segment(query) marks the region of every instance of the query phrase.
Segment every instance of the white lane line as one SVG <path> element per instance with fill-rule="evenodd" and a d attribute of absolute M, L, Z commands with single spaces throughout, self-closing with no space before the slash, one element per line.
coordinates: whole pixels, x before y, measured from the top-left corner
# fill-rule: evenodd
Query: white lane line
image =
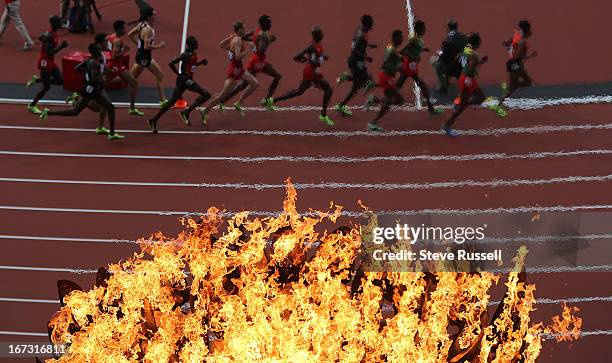
<path fill-rule="evenodd" d="M 526 273 L 539 273 L 548 274 L 555 273 L 578 272 L 612 272 L 612 265 L 606 265 L 577 266 L 546 266 L 526 267 Z M 503 269 L 489 269 L 486 271 L 494 273 L 508 273 L 514 270 L 511 268 L 505 268 Z"/>
<path fill-rule="evenodd" d="M 415 19 L 411 0 L 406 0 L 406 9 L 408 25 L 408 29 L 409 33 L 406 37 L 407 39 L 414 31 L 414 25 Z M 422 108 L 421 91 L 419 86 L 415 82 L 413 85 L 413 91 L 415 98 L 415 105 L 418 109 Z"/>
<path fill-rule="evenodd" d="M 59 304 L 59 300 L 55 300 L 35 299 L 15 298 L 8 298 L 0 297 L 0 302 L 15 302 L 36 303 L 57 304 Z"/>
<path fill-rule="evenodd" d="M 113 239 L 91 238 L 60 237 L 40 236 L 9 235 L 0 235 L 0 239 L 23 240 L 46 241 L 69 242 L 94 243 L 116 243 L 114 244 L 125 243 L 129 244 L 133 243 L 137 243 L 137 241 L 124 239 Z"/>
<path fill-rule="evenodd" d="M 0 335 L 19 336 L 31 336 L 44 337 L 48 337 L 48 333 L 39 333 L 31 332 L 11 331 L 4 331 L 0 330 Z"/>
<path fill-rule="evenodd" d="M 543 235 L 504 237 L 489 237 L 477 242 L 482 243 L 528 243 L 557 242 L 581 240 L 607 240 L 612 239 L 612 234 L 588 234 L 584 235 Z M 40 236 L 18 235 L 0 235 L 0 239 L 15 240 L 45 241 L 58 242 L 92 243 L 115 244 L 138 244 L 142 241 L 123 239 L 85 238 L 81 237 L 62 237 Z M 148 240 L 144 240 L 143 243 L 148 243 Z M 151 241 L 152 245 L 157 242 Z"/>
<path fill-rule="evenodd" d="M 596 149 L 590 150 L 556 151 L 532 152 L 524 154 L 498 153 L 469 154 L 457 155 L 434 155 L 428 154 L 397 156 L 399 155 L 358 157 L 338 156 L 270 156 L 248 157 L 226 156 L 191 156 L 157 155 L 111 154 L 60 153 L 56 152 L 36 152 L 22 151 L 0 150 L 0 155 L 46 157 L 62 157 L 85 158 L 118 159 L 176 160 L 199 161 L 221 161 L 245 163 L 280 162 L 350 163 L 377 162 L 385 161 L 394 162 L 423 161 L 468 161 L 491 160 L 533 160 L 550 158 L 592 156 L 599 155 L 612 155 L 612 149 Z"/>
<path fill-rule="evenodd" d="M 551 106 L 572 105 L 580 105 L 606 103 L 612 103 L 612 95 L 597 96 L 589 95 L 590 96 L 576 97 L 548 98 L 510 98 L 506 100 L 506 105 L 511 108 L 525 110 L 538 109 Z"/>
<path fill-rule="evenodd" d="M 23 332 L 17 331 L 0 331 L 0 335 L 27 336 L 33 336 L 48 337 L 48 333 Z M 596 336 L 605 336 L 612 335 L 612 330 L 596 330 L 592 331 L 581 331 L 580 334 L 581 337 Z M 543 334 L 545 339 L 551 339 L 556 336 L 548 334 Z"/>
<path fill-rule="evenodd" d="M 480 209 L 432 209 L 410 210 L 389 210 L 373 211 L 377 216 L 393 216 L 397 217 L 402 216 L 425 215 L 465 215 L 500 214 L 531 213 L 538 212 L 542 213 L 551 212 L 592 211 L 599 210 L 603 210 L 608 211 L 612 210 L 612 205 L 584 205 L 564 206 L 559 205 L 555 206 L 533 206 L 507 207 Z M 141 215 L 178 216 L 202 216 L 207 214 L 207 212 L 167 211 L 143 210 L 121 210 L 99 209 L 62 208 L 52 207 L 13 206 L 0 205 L 0 210 L 46 212 L 86 213 L 115 214 L 124 215 L 128 214 Z M 368 217 L 369 213 L 360 211 L 344 211 L 340 212 L 340 216 L 352 218 L 363 218 Z M 278 211 L 257 211 L 248 211 L 249 215 L 264 217 L 276 217 L 282 212 Z M 223 217 L 231 217 L 237 213 L 236 211 L 226 211 L 218 214 Z M 319 214 L 314 212 L 300 212 L 301 216 L 319 216 Z"/>
<path fill-rule="evenodd" d="M 456 188 L 479 187 L 493 188 L 561 184 L 568 184 L 612 181 L 612 174 L 607 175 L 555 177 L 546 179 L 517 179 L 505 180 L 501 179 L 485 180 L 465 180 L 444 182 L 416 183 L 352 183 L 332 182 L 310 183 L 293 183 L 294 187 L 299 190 L 318 189 L 355 189 L 378 190 L 423 190 Z M 144 182 L 73 180 L 49 179 L 15 178 L 0 177 L 0 182 L 49 184 L 85 185 L 108 186 L 153 187 L 218 189 L 249 190 L 262 190 L 285 189 L 285 184 L 253 183 L 210 183 L 204 182 L 200 183 L 178 182 Z"/>
<path fill-rule="evenodd" d="M 580 303 L 603 302 L 612 302 L 612 296 L 590 296 L 586 297 L 571 297 L 554 299 L 548 298 L 536 298 L 536 304 L 542 305 L 557 304 L 565 303 L 572 304 Z M 502 301 L 492 301 L 488 303 L 489 306 L 498 304 Z"/>
<path fill-rule="evenodd" d="M 588 297 L 571 297 L 554 299 L 546 298 L 540 298 L 536 299 L 536 304 L 540 305 L 559 304 L 563 303 L 574 304 L 581 303 L 604 302 L 612 302 L 612 296 L 590 296 Z M 0 297 L 0 302 L 18 302 L 33 303 L 54 304 L 58 304 L 61 302 L 58 300 L 36 299 L 14 298 L 8 298 Z M 496 305 L 500 303 L 500 301 L 492 301 L 487 305 Z"/>
<path fill-rule="evenodd" d="M 192 135 L 205 135 L 226 136 L 239 135 L 243 136 L 292 137 L 335 137 L 340 138 L 363 137 L 399 137 L 433 135 L 440 135 L 439 130 L 422 130 L 392 130 L 381 133 L 375 133 L 367 131 L 299 131 L 269 130 L 229 130 L 201 131 L 179 130 L 160 131 L 160 133 L 169 134 Z M 587 131 L 592 130 L 612 130 L 612 123 L 606 123 L 602 124 L 578 124 L 556 125 L 537 125 L 526 127 L 493 128 L 469 129 L 461 130 L 462 135 L 469 136 L 499 136 L 511 134 L 542 134 L 560 132 Z M 15 130 L 42 131 L 69 132 L 81 132 L 94 133 L 95 129 L 81 128 L 69 128 L 13 125 L 0 125 L 0 129 Z M 117 130 L 123 133 L 151 134 L 149 130 L 139 130 L 131 129 L 127 130 L 119 129 Z"/>
<path fill-rule="evenodd" d="M 552 241 L 557 242 L 581 240 L 597 240 L 601 239 L 603 240 L 612 239 L 612 234 L 588 234 L 584 235 L 548 235 L 526 236 L 502 237 L 487 237 L 477 243 L 501 243 L 499 244 L 508 243 L 527 243 L 525 242 L 535 243 L 550 242 Z"/>
<path fill-rule="evenodd" d="M 190 7 L 190 0 L 185 0 L 184 18 L 182 31 L 182 35 L 180 48 L 182 53 L 185 51 L 186 43 L 188 28 L 189 21 Z"/>
<path fill-rule="evenodd" d="M 90 269 L 80 269 L 64 268 L 42 267 L 17 266 L 16 266 L 0 265 L 0 270 L 8 270 L 25 271 L 48 272 L 61 272 L 77 274 L 85 274 L 96 273 L 98 270 Z"/>

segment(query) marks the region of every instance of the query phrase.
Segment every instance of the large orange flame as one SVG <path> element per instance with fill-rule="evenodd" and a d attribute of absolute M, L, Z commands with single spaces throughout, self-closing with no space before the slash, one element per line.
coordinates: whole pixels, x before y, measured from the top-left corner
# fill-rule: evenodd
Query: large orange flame
<path fill-rule="evenodd" d="M 534 362 L 540 353 L 542 333 L 564 334 L 572 327 L 572 339 L 579 335 L 580 323 L 567 307 L 561 319 L 545 330 L 541 324 L 530 325 L 530 313 L 533 309 L 535 286 L 526 284 L 522 272 L 526 249 L 520 249 L 516 260 L 517 270 L 508 275 L 506 295 L 492 316 L 488 315 L 489 289 L 500 280 L 492 273 L 364 272 L 359 265 L 362 252 L 362 235 L 367 235 L 369 226 L 343 227 L 331 233 L 316 231 L 317 225 L 324 221 L 335 223 L 341 209 L 331 204 L 329 213 L 318 213 L 316 218 L 301 216 L 296 209 L 297 192 L 288 180 L 284 211 L 276 218 L 250 219 L 247 213 L 239 213 L 224 222 L 217 209 L 211 208 L 201 220 L 188 219 L 183 222 L 190 229 L 173 240 L 157 235 L 142 244 L 142 251 L 127 261 L 109 266 L 108 271 L 89 292 L 76 289 L 63 298 L 64 305 L 49 323 L 50 337 L 54 343 L 69 343 L 69 353 L 51 362 L 203 362 L 336 362 Z"/>

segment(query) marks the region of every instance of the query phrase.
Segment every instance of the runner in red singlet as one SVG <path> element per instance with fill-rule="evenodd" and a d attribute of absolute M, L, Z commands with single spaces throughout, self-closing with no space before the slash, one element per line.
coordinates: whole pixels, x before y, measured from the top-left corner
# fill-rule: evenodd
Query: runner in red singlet
<path fill-rule="evenodd" d="M 33 75 L 30 81 L 26 85 L 26 89 L 37 83 L 41 83 L 44 85 L 26 109 L 35 114 L 41 114 L 42 112 L 36 105 L 45 95 L 49 90 L 52 85 L 63 85 L 63 78 L 58 66 L 55 64 L 55 55 L 69 45 L 65 40 L 59 43 L 58 31 L 61 27 L 61 18 L 55 14 L 49 20 L 50 26 L 50 30 L 39 37 L 41 43 L 41 52 L 37 64 L 40 73 L 40 77 Z"/>
<path fill-rule="evenodd" d="M 480 66 L 487 62 L 488 58 L 487 56 L 480 58 L 476 50 L 481 46 L 481 38 L 479 33 L 473 33 L 468 38 L 468 43 L 463 52 L 461 58 L 461 62 L 463 69 L 458 84 L 460 90 L 460 94 L 454 101 L 454 111 L 451 116 L 441 128 L 442 132 L 451 137 L 459 136 L 457 132 L 451 128 L 456 120 L 469 105 L 478 105 L 483 103 L 485 99 L 485 95 L 478 83 L 478 71 Z"/>
<path fill-rule="evenodd" d="M 145 114 L 138 110 L 135 105 L 136 100 L 138 83 L 136 79 L 132 76 L 127 67 L 123 62 L 124 56 L 130 50 L 128 45 L 124 44 L 122 37 L 126 34 L 125 21 L 121 20 L 117 20 L 113 24 L 114 33 L 106 37 L 107 45 L 107 49 L 110 53 L 110 57 L 107 61 L 107 67 L 109 71 L 106 77 L 107 81 L 111 82 L 116 79 L 124 80 L 129 85 L 130 99 L 130 107 L 127 114 L 141 116 Z"/>
<path fill-rule="evenodd" d="M 532 31 L 530 22 L 526 20 L 521 20 L 518 24 L 518 28 L 515 32 L 512 38 L 503 43 L 508 48 L 509 58 L 506 64 L 506 68 L 508 75 L 508 83 L 502 83 L 502 97 L 497 106 L 491 108 L 500 116 L 503 117 L 507 116 L 507 112 L 503 107 L 504 101 L 514 93 L 518 89 L 531 86 L 533 82 L 525 67 L 525 60 L 536 57 L 538 53 L 534 51 L 529 54 L 529 49 L 528 38 L 532 36 Z"/>
<path fill-rule="evenodd" d="M 272 82 L 269 86 L 266 97 L 259 102 L 270 111 L 274 110 L 274 105 L 273 95 L 277 88 L 282 77 L 278 72 L 267 60 L 266 52 L 271 43 L 276 41 L 276 37 L 270 33 L 272 23 L 269 15 L 262 15 L 259 19 L 259 28 L 254 31 L 250 39 L 253 45 L 253 54 L 247 63 L 246 68 L 249 72 L 255 76 L 259 73 L 263 73 L 273 78 Z M 220 104 L 224 104 L 230 99 L 247 88 L 248 82 L 241 82 L 235 89 L 222 100 Z"/>
<path fill-rule="evenodd" d="M 207 122 L 208 115 L 211 109 L 232 92 L 240 80 L 246 82 L 247 86 L 237 102 L 233 106 L 240 114 L 244 116 L 244 111 L 242 107 L 243 101 L 252 94 L 259 85 L 258 81 L 249 71 L 244 68 L 243 59 L 249 52 L 245 45 L 245 26 L 243 22 L 239 21 L 234 23 L 233 28 L 234 32 L 220 42 L 219 47 L 227 50 L 230 62 L 227 70 L 226 77 L 223 88 L 220 93 L 215 96 L 201 113 L 202 115 L 202 122 L 205 126 Z"/>
<path fill-rule="evenodd" d="M 321 42 L 323 38 L 323 31 L 318 27 L 314 27 L 311 33 L 313 39 L 312 43 L 294 57 L 294 60 L 306 64 L 303 70 L 302 80 L 298 88 L 291 91 L 275 99 L 276 102 L 286 100 L 300 96 L 312 86 L 323 90 L 323 103 L 319 120 L 329 126 L 333 126 L 335 124 L 327 114 L 327 110 L 333 91 L 330 85 L 325 79 L 321 71 L 321 65 L 329 58 L 324 52 L 323 47 Z"/>

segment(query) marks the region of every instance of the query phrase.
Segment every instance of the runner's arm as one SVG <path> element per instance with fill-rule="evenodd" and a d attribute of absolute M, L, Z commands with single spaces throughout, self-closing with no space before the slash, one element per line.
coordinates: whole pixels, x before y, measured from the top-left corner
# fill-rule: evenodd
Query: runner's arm
<path fill-rule="evenodd" d="M 234 37 L 233 33 L 222 40 L 219 44 L 220 47 L 224 49 L 229 50 L 230 48 L 231 39 Z"/>
<path fill-rule="evenodd" d="M 180 73 L 177 67 L 177 64 L 188 61 L 189 57 L 189 55 L 185 52 L 176 57 L 169 63 L 169 67 L 172 71 L 174 73 L 178 76 Z"/>
<path fill-rule="evenodd" d="M 248 46 L 243 49 L 242 45 L 242 41 L 244 41 L 240 38 L 235 38 L 232 42 L 233 53 L 237 55 L 236 56 L 238 60 L 242 60 L 249 52 Z"/>
<path fill-rule="evenodd" d="M 90 0 L 90 2 L 97 17 L 99 21 L 102 19 L 102 16 L 98 10 L 96 5 L 96 1 L 94 0 Z"/>
<path fill-rule="evenodd" d="M 147 28 L 144 32 L 144 46 L 146 50 L 151 50 L 160 49 L 165 47 L 165 42 L 163 41 L 156 43 L 150 41 L 153 35 L 153 32 L 151 28 Z"/>
<path fill-rule="evenodd" d="M 64 40 L 57 48 L 53 48 L 52 45 L 53 44 L 50 44 L 51 48 L 51 52 L 47 54 L 55 55 L 56 54 L 65 48 L 69 47 L 67 41 Z"/>
<path fill-rule="evenodd" d="M 137 42 L 137 38 L 138 34 L 139 26 L 136 26 L 127 34 L 129 39 L 135 44 L 139 44 Z"/>
<path fill-rule="evenodd" d="M 293 57 L 294 61 L 305 63 L 309 61 L 309 60 L 305 58 L 305 55 L 313 52 L 314 50 L 312 46 L 311 45 L 304 49 Z"/>
<path fill-rule="evenodd" d="M 120 56 L 119 51 L 119 45 L 121 41 L 122 40 L 116 39 L 112 42 L 111 54 L 111 58 L 113 59 L 117 59 Z"/>

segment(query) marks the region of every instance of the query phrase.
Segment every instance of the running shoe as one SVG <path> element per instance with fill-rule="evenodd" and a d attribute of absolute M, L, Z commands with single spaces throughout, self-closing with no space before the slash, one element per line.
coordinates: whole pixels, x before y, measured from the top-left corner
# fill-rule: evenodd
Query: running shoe
<path fill-rule="evenodd" d="M 348 80 L 350 75 L 349 74 L 349 73 L 345 71 L 337 78 L 336 83 L 338 85 L 340 85 Z"/>
<path fill-rule="evenodd" d="M 180 118 L 182 119 L 185 124 L 185 125 L 190 126 L 191 124 L 191 123 L 189 119 L 189 115 L 185 112 L 187 111 L 180 111 L 179 114 Z"/>
<path fill-rule="evenodd" d="M 341 114 L 343 116 L 348 117 L 352 116 L 352 113 L 346 105 L 337 104 L 335 107 L 335 110 Z"/>
<path fill-rule="evenodd" d="M 239 102 L 235 102 L 233 106 L 234 106 L 235 110 L 240 114 L 240 116 L 244 117 L 245 116 L 245 112 L 242 106 L 241 106 Z"/>
<path fill-rule="evenodd" d="M 208 111 L 202 110 L 200 110 L 201 122 L 203 126 L 205 126 L 207 125 Z"/>
<path fill-rule="evenodd" d="M 373 81 L 369 79 L 368 79 L 364 87 L 366 92 L 367 92 L 375 88 L 376 87 L 376 83 Z"/>
<path fill-rule="evenodd" d="M 262 99 L 260 103 L 261 105 L 265 107 L 267 111 L 275 111 L 274 102 L 272 97 L 267 97 L 269 98 Z"/>
<path fill-rule="evenodd" d="M 329 126 L 334 126 L 334 121 L 328 116 L 319 115 L 319 120 Z"/>
<path fill-rule="evenodd" d="M 28 104 L 27 109 L 28 111 L 34 114 L 39 115 L 43 112 L 35 105 L 36 106 L 29 106 Z"/>
<path fill-rule="evenodd" d="M 139 116 L 144 116 L 144 113 L 136 108 L 134 107 L 135 108 L 130 108 L 128 111 L 128 115 Z"/>
<path fill-rule="evenodd" d="M 34 75 L 32 75 L 31 79 L 26 83 L 25 87 L 28 88 L 32 86 L 33 85 L 38 82 L 39 78 L 38 76 Z"/>
<path fill-rule="evenodd" d="M 110 132 L 110 130 L 104 127 L 97 127 L 95 131 L 97 133 L 95 134 L 99 134 L 108 135 Z"/>
<path fill-rule="evenodd" d="M 461 103 L 461 99 L 460 97 L 456 97 L 453 102 L 453 106 L 452 106 L 454 111 L 455 111 L 460 107 Z"/>
<path fill-rule="evenodd" d="M 509 89 L 507 82 L 502 82 L 500 86 L 503 98 L 504 96 L 505 98 L 508 93 Z"/>
<path fill-rule="evenodd" d="M 219 112 L 223 113 L 224 111 L 225 113 L 225 106 L 223 102 L 219 103 L 218 106 Z"/>
<path fill-rule="evenodd" d="M 499 101 L 497 98 L 490 96 L 486 98 L 483 104 L 490 110 L 495 111 L 499 103 Z"/>
<path fill-rule="evenodd" d="M 370 122 L 367 124 L 368 130 L 368 131 L 377 132 L 382 132 L 385 130 L 377 124 Z"/>
<path fill-rule="evenodd" d="M 496 115 L 503 118 L 508 116 L 508 112 L 504 109 L 502 105 L 497 105 L 494 111 L 495 111 Z"/>
<path fill-rule="evenodd" d="M 363 107 L 365 111 L 370 111 L 370 110 L 374 104 L 375 98 L 373 95 L 369 95 Z"/>
<path fill-rule="evenodd" d="M 157 134 L 158 132 L 157 126 L 157 122 L 153 120 L 149 119 L 148 121 L 147 119 L 147 123 L 149 127 L 154 134 Z"/>
<path fill-rule="evenodd" d="M 68 104 L 74 105 L 77 101 L 79 97 L 79 96 L 77 92 L 73 92 L 71 95 L 66 98 L 65 103 Z"/>
<path fill-rule="evenodd" d="M 169 101 L 168 99 L 164 99 L 159 102 L 159 103 L 162 108 L 168 105 Z"/>
<path fill-rule="evenodd" d="M 458 137 L 459 135 L 459 133 L 453 129 L 449 127 L 447 127 L 443 125 L 441 129 L 441 131 L 445 134 L 450 137 Z"/>
<path fill-rule="evenodd" d="M 444 111 L 444 109 L 439 107 L 434 107 L 428 111 L 430 115 L 439 115 L 443 113 Z"/>
<path fill-rule="evenodd" d="M 39 114 L 39 118 L 42 120 L 45 120 L 48 116 L 48 114 L 50 110 L 47 108 L 46 108 Z"/>
<path fill-rule="evenodd" d="M 115 132 L 108 134 L 108 139 L 111 140 L 116 140 L 123 139 L 126 137 Z"/>

